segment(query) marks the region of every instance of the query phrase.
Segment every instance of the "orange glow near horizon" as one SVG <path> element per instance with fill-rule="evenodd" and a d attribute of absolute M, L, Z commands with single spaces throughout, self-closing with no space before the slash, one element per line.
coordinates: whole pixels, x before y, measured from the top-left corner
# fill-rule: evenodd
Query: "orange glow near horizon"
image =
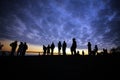
<path fill-rule="evenodd" d="M 28 50 L 26 51 L 35 53 L 36 51 L 37 55 L 39 52 L 41 54 L 43 51 L 42 46 L 31 44 L 27 43 L 28 45 Z M 14 41 L 10 40 L 0 40 L 0 42 L 4 45 L 2 49 L 4 51 L 10 51 L 11 49 L 12 48 L 8 45 L 12 42 Z M 82 54 L 82 50 L 84 50 L 86 56 L 88 53 L 87 49 L 77 49 L 78 52 L 79 50 L 79 54 Z M 55 46 L 54 55 L 57 55 L 58 51 L 58 48 L 56 47 Z M 66 51 L 69 56 L 71 54 L 70 49 L 71 48 L 67 48 Z M 19 41 L 18 44 L 19 46 Z M 17 46 L 17 48 L 18 48 L 18 47 Z M 29 54 L 29 53 L 28 52 L 28 54 Z"/>
<path fill-rule="evenodd" d="M 3 44 L 4 45 L 2 49 L 4 51 L 10 51 L 11 49 L 9 45 L 12 41 L 10 40 L 0 40 L 1 44 Z"/>
<path fill-rule="evenodd" d="M 10 45 L 9 47 L 10 43 L 14 42 L 11 40 L 0 40 L 1 44 L 3 44 L 4 45 L 2 49 L 4 51 L 10 51 L 11 49 Z M 40 46 L 27 43 L 28 47 L 28 50 L 27 51 L 40 52 L 42 51 L 42 47 Z M 18 44 L 19 46 L 19 41 Z M 17 46 L 17 48 L 18 48 L 18 47 Z"/>

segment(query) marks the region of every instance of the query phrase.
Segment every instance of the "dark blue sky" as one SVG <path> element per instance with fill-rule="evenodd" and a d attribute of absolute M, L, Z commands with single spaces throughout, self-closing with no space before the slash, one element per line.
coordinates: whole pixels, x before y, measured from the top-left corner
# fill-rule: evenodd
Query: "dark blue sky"
<path fill-rule="evenodd" d="M 60 39 L 60 41 L 66 41 L 68 45 L 68 47 L 71 46 L 73 36 L 74 37 L 75 37 L 78 44 L 78 48 L 86 48 L 87 42 L 90 41 L 93 45 L 97 44 L 100 48 L 110 48 L 114 46 L 119 46 L 120 44 L 120 1 L 116 0 L 0 0 L 0 40 L 5 39 L 23 41 L 34 44 L 41 45 L 46 44 L 44 45 L 51 44 L 53 40 L 54 41 L 57 47 L 57 43 Z"/>

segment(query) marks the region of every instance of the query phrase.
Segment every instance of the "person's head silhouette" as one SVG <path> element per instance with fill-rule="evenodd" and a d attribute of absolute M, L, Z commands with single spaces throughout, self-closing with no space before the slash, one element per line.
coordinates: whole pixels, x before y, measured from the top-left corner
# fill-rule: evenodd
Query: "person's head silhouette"
<path fill-rule="evenodd" d="M 73 38 L 73 41 L 75 41 L 75 38 Z"/>

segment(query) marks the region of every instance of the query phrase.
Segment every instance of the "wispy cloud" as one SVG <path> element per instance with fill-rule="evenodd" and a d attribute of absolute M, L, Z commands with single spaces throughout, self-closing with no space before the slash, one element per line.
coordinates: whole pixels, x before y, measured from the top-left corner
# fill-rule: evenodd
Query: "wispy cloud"
<path fill-rule="evenodd" d="M 42 45 L 45 44 L 51 44 L 52 41 L 54 41 L 57 47 L 57 43 L 59 40 L 62 41 L 66 40 L 67 42 L 69 47 L 71 46 L 71 42 L 73 37 L 75 37 L 78 43 L 78 47 L 81 48 L 86 48 L 87 42 L 91 41 L 93 45 L 98 44 L 102 49 L 102 46 L 108 47 L 120 45 L 119 40 L 120 40 L 119 33 L 120 35 L 119 29 L 120 31 L 120 15 L 118 5 L 119 7 L 119 1 L 109 0 L 103 1 L 105 0 L 99 0 L 101 1 L 95 0 L 51 0 L 53 1 L 47 0 L 35 0 L 37 1 L 31 0 L 27 1 L 29 0 L 24 1 L 18 0 L 18 2 L 10 1 L 12 2 L 6 1 L 7 2 L 2 1 L 1 7 L 2 9 L 0 17 L 1 22 L 0 25 L 1 26 L 0 33 L 1 38 L 12 39 L 16 39 L 30 43 Z M 9 7 L 4 7 L 7 6 Z"/>

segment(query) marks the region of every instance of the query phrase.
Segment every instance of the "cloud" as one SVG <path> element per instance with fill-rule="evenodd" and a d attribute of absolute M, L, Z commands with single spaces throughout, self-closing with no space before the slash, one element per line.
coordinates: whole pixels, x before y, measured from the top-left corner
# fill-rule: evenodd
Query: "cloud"
<path fill-rule="evenodd" d="M 1 9 L 0 20 L 1 20 L 0 25 L 1 26 L 0 33 L 1 38 L 11 39 L 13 40 L 17 39 L 21 41 L 25 41 L 29 43 L 38 44 L 36 45 L 50 44 L 54 41 L 57 47 L 57 43 L 60 39 L 60 41 L 66 41 L 69 47 L 70 47 L 72 42 L 72 38 L 75 37 L 78 43 L 78 47 L 81 48 L 86 48 L 87 42 L 91 41 L 93 45 L 98 44 L 102 49 L 103 45 L 105 47 L 109 47 L 116 46 L 120 45 L 119 40 L 120 40 L 119 33 L 120 35 L 119 29 L 120 31 L 120 22 L 119 1 L 113 0 L 105 0 L 107 1 L 102 0 L 98 1 L 98 0 L 53 0 L 35 0 L 37 1 L 31 0 L 22 1 L 20 0 L 16 1 L 12 0 L 13 1 L 2 1 L 1 5 Z"/>

